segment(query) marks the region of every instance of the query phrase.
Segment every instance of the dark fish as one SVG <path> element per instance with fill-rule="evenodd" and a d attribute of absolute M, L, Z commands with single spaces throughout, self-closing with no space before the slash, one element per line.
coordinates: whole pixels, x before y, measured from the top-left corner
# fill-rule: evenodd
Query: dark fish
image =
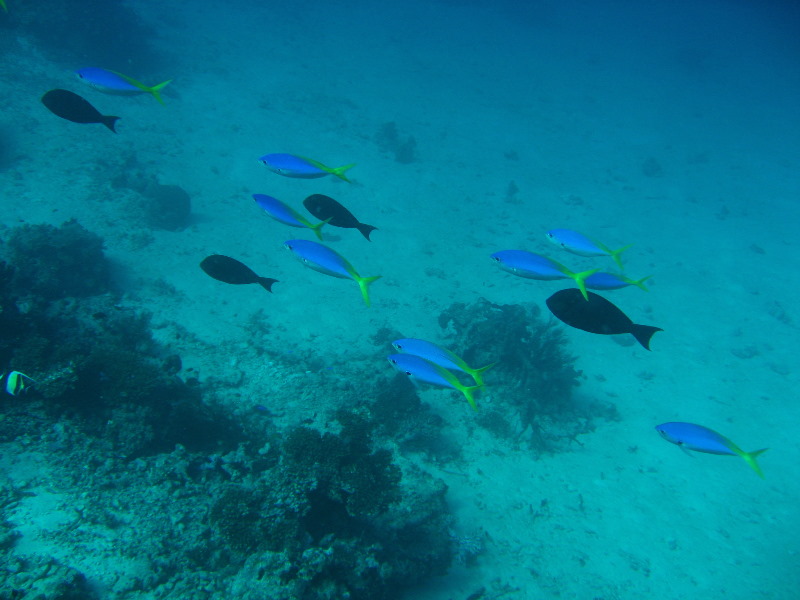
<path fill-rule="evenodd" d="M 49 91 L 42 96 L 41 101 L 52 113 L 64 119 L 77 123 L 101 123 L 116 134 L 115 123 L 120 117 L 102 115 L 98 110 L 82 97 L 70 91 L 61 89 L 55 89 Z"/>
<path fill-rule="evenodd" d="M 231 284 L 249 284 L 258 283 L 265 289 L 270 292 L 272 285 L 279 280 L 257 276 L 255 272 L 238 260 L 222 255 L 211 255 L 204 259 L 200 264 L 201 269 L 211 277 L 219 281 Z"/>
<path fill-rule="evenodd" d="M 654 334 L 663 329 L 652 326 L 636 324 L 615 305 L 597 294 L 588 291 L 588 302 L 582 295 L 580 289 L 570 288 L 555 293 L 546 300 L 546 304 L 555 317 L 568 325 L 591 333 L 607 335 L 630 333 L 646 349 L 650 350 L 649 345 L 651 339 Z"/>
<path fill-rule="evenodd" d="M 328 196 L 320 194 L 314 194 L 305 199 L 303 203 L 307 210 L 314 216 L 323 221 L 327 220 L 329 224 L 335 226 L 343 228 L 357 228 L 367 240 L 370 240 L 369 236 L 372 231 L 378 229 L 376 227 L 362 223 L 346 208 L 337 201 Z"/>

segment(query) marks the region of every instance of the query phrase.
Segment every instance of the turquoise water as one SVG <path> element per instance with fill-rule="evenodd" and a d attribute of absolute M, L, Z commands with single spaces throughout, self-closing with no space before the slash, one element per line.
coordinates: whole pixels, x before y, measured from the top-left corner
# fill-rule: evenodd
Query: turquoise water
<path fill-rule="evenodd" d="M 0 598 L 420 598 L 424 599 L 657 598 L 792 599 L 798 587 L 797 383 L 798 212 L 800 11 L 791 2 L 465 2 L 341 3 L 81 2 L 7 0 L 8 13 L 0 12 L 0 71 L 6 107 L 0 115 L 0 308 L 0 370 L 25 373 L 36 381 L 27 391 L 0 396 Z M 570 254 L 547 241 L 546 230 L 573 229 L 623 253 L 625 274 L 647 285 L 602 293 L 635 322 L 660 327 L 647 352 L 628 335 L 598 336 L 552 320 L 544 300 L 573 283 L 524 279 L 500 270 L 488 256 L 509 248 L 544 254 L 573 270 L 616 270 L 613 259 Z M 330 195 L 375 230 L 368 240 L 355 229 L 322 226 L 322 243 L 344 256 L 359 276 L 383 276 L 369 286 L 368 309 L 355 282 L 310 270 L 282 246 L 289 239 L 319 240 L 312 231 L 275 222 L 256 205 L 251 194 L 273 195 L 314 223 L 302 200 L 313 194 Z M 450 348 L 475 368 L 494 362 L 473 412 L 460 391 L 409 383 L 386 360 L 397 338 L 422 338 Z M 654 427 L 669 420 L 703 424 L 748 451 L 770 447 L 759 459 L 763 481 L 738 457 L 686 452 L 660 438 Z M 120 116 L 114 134 L 100 124 L 77 124 L 51 114 L 38 99 L 55 87 L 78 93 L 104 115 Z M 126 97 L 94 90 L 72 74 L 85 66 L 112 69 L 150 86 L 168 80 L 161 105 L 147 93 Z M 294 178 L 271 173 L 258 157 L 289 152 L 335 167 L 356 163 L 346 177 Z M 258 285 L 228 285 L 207 276 L 197 265 L 213 254 L 229 255 L 275 283 L 270 294 Z"/>

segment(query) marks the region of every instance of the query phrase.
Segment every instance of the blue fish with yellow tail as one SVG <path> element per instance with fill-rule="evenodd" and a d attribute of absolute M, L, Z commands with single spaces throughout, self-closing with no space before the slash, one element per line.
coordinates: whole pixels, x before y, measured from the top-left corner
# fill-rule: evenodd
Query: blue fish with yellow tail
<path fill-rule="evenodd" d="M 632 246 L 632 244 L 627 245 L 615 250 L 591 238 L 573 230 L 565 229 L 554 229 L 546 232 L 546 236 L 548 240 L 571 253 L 586 257 L 611 256 L 618 266 L 622 271 L 623 267 L 620 254 Z"/>
<path fill-rule="evenodd" d="M 635 286 L 645 291 L 649 291 L 644 282 L 653 276 L 649 276 L 636 280 L 620 274 L 607 272 L 597 272 L 588 276 L 585 280 L 585 285 L 587 289 L 604 291 L 621 289 L 630 286 Z"/>
<path fill-rule="evenodd" d="M 726 437 L 708 428 L 696 424 L 681 422 L 669 422 L 657 426 L 656 429 L 661 436 L 668 441 L 675 444 L 688 453 L 689 450 L 705 453 L 721 455 L 739 456 L 763 479 L 763 473 L 755 458 L 764 452 L 769 448 L 761 449 L 749 452 L 744 451 Z"/>
<path fill-rule="evenodd" d="M 478 387 L 484 385 L 482 374 L 497 363 L 492 363 L 480 368 L 472 368 L 460 357 L 451 351 L 431 342 L 419 339 L 407 338 L 393 341 L 392 346 L 399 352 L 414 355 L 425 359 L 447 369 L 462 372 L 472 377 Z"/>
<path fill-rule="evenodd" d="M 358 274 L 353 266 L 343 257 L 335 251 L 319 243 L 306 240 L 291 240 L 284 243 L 284 247 L 291 251 L 305 266 L 322 273 L 338 278 L 351 279 L 357 282 L 361 291 L 365 303 L 369 308 L 370 300 L 368 286 L 375 281 L 381 278 L 381 276 L 363 277 Z"/>
<path fill-rule="evenodd" d="M 477 411 L 474 393 L 483 387 L 482 385 L 468 386 L 462 384 L 454 374 L 445 368 L 419 356 L 408 354 L 394 354 L 387 357 L 390 363 L 396 368 L 410 377 L 415 382 L 420 382 L 456 390 L 464 395 L 473 410 Z"/>
<path fill-rule="evenodd" d="M 5 374 L 5 381 L 3 388 L 9 395 L 16 396 L 20 395 L 26 392 L 30 387 L 36 383 L 34 379 L 18 371 L 11 371 Z M 1 382 L 4 376 L 0 376 L 0 380 Z"/>
<path fill-rule="evenodd" d="M 261 208 L 271 217 L 277 221 L 293 227 L 310 229 L 314 232 L 318 239 L 322 240 L 321 228 L 330 220 L 321 221 L 317 223 L 312 223 L 293 209 L 281 201 L 273 197 L 262 194 L 253 194 L 252 196 L 257 204 Z"/>
<path fill-rule="evenodd" d="M 89 67 L 75 72 L 79 79 L 98 91 L 108 94 L 124 96 L 132 96 L 147 93 L 151 94 L 160 104 L 164 104 L 160 92 L 173 80 L 168 80 L 153 86 L 148 86 L 132 78 L 117 72 L 101 68 Z"/>
<path fill-rule="evenodd" d="M 258 159 L 274 173 L 291 178 L 312 179 L 333 175 L 346 182 L 351 182 L 344 173 L 356 165 L 351 163 L 340 167 L 329 167 L 320 162 L 306 157 L 283 153 L 266 154 Z"/>
<path fill-rule="evenodd" d="M 570 278 L 574 280 L 584 298 L 588 300 L 585 281 L 589 276 L 599 271 L 598 268 L 577 273 L 573 272 L 560 263 L 543 255 L 521 250 L 505 250 L 494 253 L 490 256 L 503 270 L 518 276 L 535 280 L 550 281 Z"/>

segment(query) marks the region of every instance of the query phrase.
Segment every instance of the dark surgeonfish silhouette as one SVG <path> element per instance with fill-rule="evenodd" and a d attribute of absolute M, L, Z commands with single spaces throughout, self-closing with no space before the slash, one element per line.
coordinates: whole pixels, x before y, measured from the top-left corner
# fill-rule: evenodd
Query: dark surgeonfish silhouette
<path fill-rule="evenodd" d="M 279 280 L 261 277 L 240 261 L 224 255 L 210 255 L 203 260 L 200 264 L 201 269 L 212 278 L 225 283 L 238 285 L 259 283 L 265 290 L 271 292 L 271 286 Z"/>
<path fill-rule="evenodd" d="M 303 203 L 307 210 L 314 216 L 323 221 L 327 220 L 330 225 L 343 228 L 357 228 L 367 240 L 370 241 L 369 235 L 373 231 L 377 229 L 377 227 L 362 223 L 346 208 L 336 200 L 328 196 L 321 194 L 315 194 L 306 198 Z"/>
<path fill-rule="evenodd" d="M 85 124 L 92 123 L 101 123 L 116 134 L 115 123 L 121 117 L 102 115 L 97 109 L 81 96 L 67 90 L 59 89 L 54 89 L 45 93 L 41 99 L 42 103 L 55 115 L 72 122 Z"/>
<path fill-rule="evenodd" d="M 592 333 L 606 335 L 629 333 L 646 349 L 650 351 L 649 344 L 653 334 L 663 329 L 652 326 L 636 324 L 615 305 L 598 294 L 588 292 L 588 300 L 584 299 L 579 289 L 569 288 L 555 293 L 546 300 L 546 304 L 555 317 L 572 327 Z"/>

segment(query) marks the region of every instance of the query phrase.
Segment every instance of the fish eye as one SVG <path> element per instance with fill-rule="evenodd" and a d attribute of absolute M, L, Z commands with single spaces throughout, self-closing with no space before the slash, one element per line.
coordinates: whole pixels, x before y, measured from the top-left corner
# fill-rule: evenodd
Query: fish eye
<path fill-rule="evenodd" d="M 496 262 L 501 262 L 501 259 L 498 257 L 492 257 L 492 261 L 493 260 Z"/>
<path fill-rule="evenodd" d="M 393 364 L 397 364 L 397 361 L 394 359 L 390 359 L 390 360 Z"/>
<path fill-rule="evenodd" d="M 412 372 L 410 371 L 405 371 L 405 373 L 407 376 L 411 376 L 412 374 Z"/>

